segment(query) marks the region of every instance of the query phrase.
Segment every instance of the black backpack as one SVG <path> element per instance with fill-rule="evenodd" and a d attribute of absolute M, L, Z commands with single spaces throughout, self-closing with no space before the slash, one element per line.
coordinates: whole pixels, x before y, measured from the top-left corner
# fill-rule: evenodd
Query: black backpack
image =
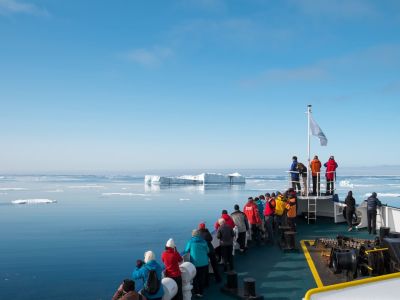
<path fill-rule="evenodd" d="M 160 280 L 158 279 L 156 270 L 152 269 L 150 270 L 149 270 L 147 279 L 144 286 L 144 289 L 148 294 L 153 295 L 157 293 L 160 287 Z"/>
<path fill-rule="evenodd" d="M 307 171 L 307 170 L 304 164 L 300 163 L 298 163 L 297 166 L 297 170 L 298 170 L 300 175 L 305 175 Z"/>

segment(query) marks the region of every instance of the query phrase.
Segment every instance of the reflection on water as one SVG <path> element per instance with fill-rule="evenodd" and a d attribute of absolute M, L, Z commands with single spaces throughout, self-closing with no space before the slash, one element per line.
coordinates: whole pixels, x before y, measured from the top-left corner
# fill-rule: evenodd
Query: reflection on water
<path fill-rule="evenodd" d="M 189 192 L 197 192 L 204 193 L 208 191 L 224 190 L 229 191 L 245 191 L 245 184 L 194 184 L 192 185 L 188 184 L 178 185 L 180 184 L 162 185 L 154 185 L 144 184 L 144 188 L 145 192 L 151 192 L 170 191 L 186 193 Z"/>

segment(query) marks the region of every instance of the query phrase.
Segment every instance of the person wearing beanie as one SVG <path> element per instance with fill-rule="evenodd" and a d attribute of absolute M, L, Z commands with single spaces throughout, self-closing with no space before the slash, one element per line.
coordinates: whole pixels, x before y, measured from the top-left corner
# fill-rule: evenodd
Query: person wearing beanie
<path fill-rule="evenodd" d="M 246 216 L 240 209 L 238 204 L 237 203 L 234 207 L 234 212 L 230 215 L 233 220 L 238 230 L 237 244 L 238 243 L 239 244 L 240 252 L 244 252 L 246 248 L 246 233 L 249 229 L 249 226 L 248 221 Z"/>
<path fill-rule="evenodd" d="M 216 252 L 212 243 L 213 238 L 210 232 L 206 227 L 205 222 L 201 222 L 198 227 L 198 231 L 200 235 L 207 243 L 209 251 L 208 255 L 212 269 L 213 269 L 214 277 L 216 282 L 219 283 L 223 280 L 222 279 L 218 269 L 218 263 L 216 255 Z M 205 285 L 207 287 L 209 284 L 209 275 L 207 271 L 207 273 Z"/>
<path fill-rule="evenodd" d="M 209 249 L 207 243 L 200 235 L 199 231 L 195 228 L 192 232 L 192 238 L 188 242 L 183 253 L 183 254 L 190 253 L 190 261 L 196 268 L 196 274 L 193 280 L 193 293 L 198 297 L 203 297 L 204 287 L 206 281 L 208 270 L 208 266 L 209 262 L 208 257 Z"/>
<path fill-rule="evenodd" d="M 129 279 L 125 279 L 120 285 L 113 297 L 112 300 L 139 300 L 144 298 L 135 291 L 135 283 L 133 280 Z"/>
<path fill-rule="evenodd" d="M 232 219 L 228 214 L 227 210 L 222 210 L 222 213 L 220 218 L 223 218 L 228 226 L 229 226 L 233 229 L 235 226 L 235 225 Z M 215 224 L 215 228 L 217 231 L 220 225 L 219 222 L 219 219 L 218 219 Z"/>
<path fill-rule="evenodd" d="M 183 261 L 182 257 L 177 250 L 173 239 L 171 238 L 166 242 L 165 250 L 162 254 L 162 261 L 164 264 L 165 268 L 164 272 L 166 277 L 172 278 L 176 283 L 178 287 L 177 295 L 171 299 L 176 300 L 183 300 L 182 287 L 182 281 L 181 272 L 179 266 Z"/>
<path fill-rule="evenodd" d="M 140 260 L 137 260 L 136 267 L 132 274 L 132 278 L 135 280 L 143 280 L 145 288 L 142 289 L 142 294 L 148 299 L 161 300 L 164 294 L 163 287 L 161 283 L 162 275 L 162 268 L 156 260 L 156 257 L 153 251 L 147 251 L 144 255 L 144 262 Z M 148 281 L 149 275 L 151 271 L 155 271 L 157 276 L 158 284 L 159 287 L 156 293 L 151 294 L 145 289 L 148 284 L 147 279 Z"/>

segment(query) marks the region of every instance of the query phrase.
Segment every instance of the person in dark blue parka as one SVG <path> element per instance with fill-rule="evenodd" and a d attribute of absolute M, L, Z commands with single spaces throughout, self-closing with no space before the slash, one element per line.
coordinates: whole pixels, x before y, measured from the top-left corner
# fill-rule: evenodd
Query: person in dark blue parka
<path fill-rule="evenodd" d="M 297 187 L 297 192 L 301 192 L 301 188 L 299 174 L 297 167 L 298 162 L 297 160 L 297 156 L 293 156 L 292 159 L 293 161 L 290 168 L 291 177 L 292 187 L 295 191 Z"/>
<path fill-rule="evenodd" d="M 372 234 L 376 234 L 376 223 L 377 207 L 381 207 L 382 205 L 377 196 L 376 192 L 373 192 L 371 196 L 366 200 L 367 202 L 367 211 L 368 227 L 368 231 L 370 235 L 372 230 Z"/>

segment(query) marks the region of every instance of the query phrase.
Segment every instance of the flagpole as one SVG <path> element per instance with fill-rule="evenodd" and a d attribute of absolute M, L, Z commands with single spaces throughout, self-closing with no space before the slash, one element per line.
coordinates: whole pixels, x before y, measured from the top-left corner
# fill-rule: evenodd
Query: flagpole
<path fill-rule="evenodd" d="M 308 105 L 307 113 L 308 119 L 308 147 L 307 151 L 308 155 L 307 174 L 307 187 L 306 194 L 307 198 L 309 196 L 310 180 L 310 157 L 311 145 L 310 140 L 311 142 L 310 135 L 310 123 L 311 109 L 312 105 Z"/>

